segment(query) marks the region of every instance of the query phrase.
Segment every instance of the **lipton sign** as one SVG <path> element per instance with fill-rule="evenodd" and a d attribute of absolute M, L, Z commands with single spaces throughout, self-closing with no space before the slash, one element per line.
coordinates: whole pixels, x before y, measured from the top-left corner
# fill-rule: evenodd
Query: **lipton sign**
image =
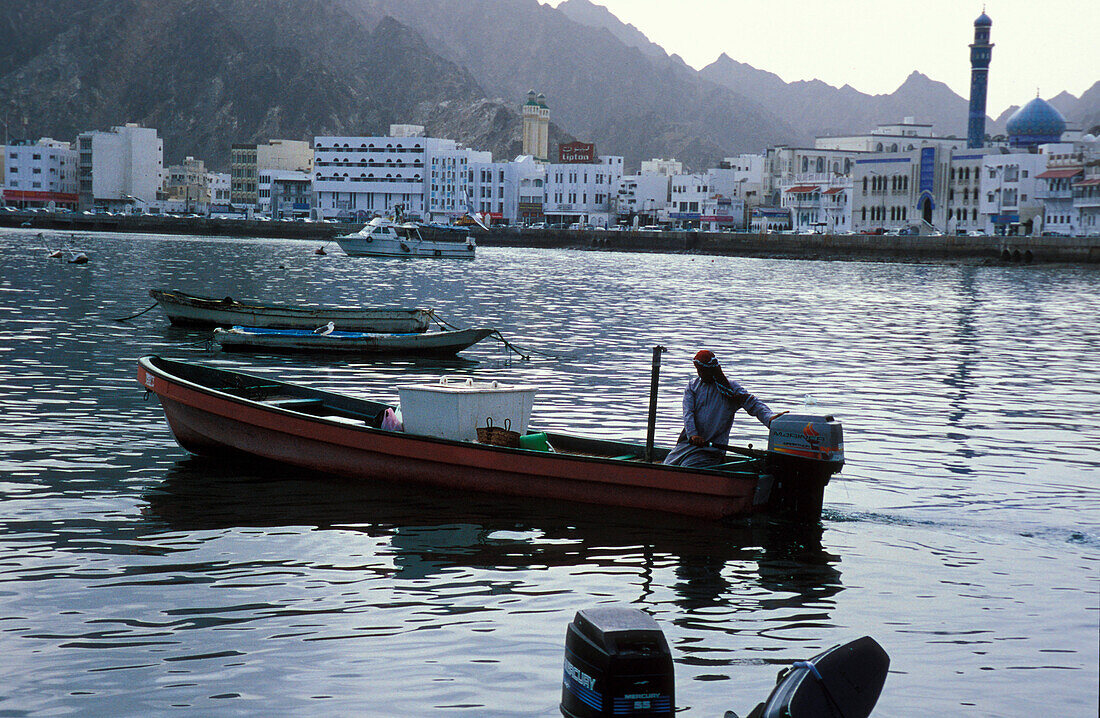
<path fill-rule="evenodd" d="M 579 142 L 571 142 L 573 143 L 560 144 L 558 148 L 559 152 L 559 163 L 565 164 L 576 163 L 594 163 L 596 158 L 596 149 L 594 144 Z"/>

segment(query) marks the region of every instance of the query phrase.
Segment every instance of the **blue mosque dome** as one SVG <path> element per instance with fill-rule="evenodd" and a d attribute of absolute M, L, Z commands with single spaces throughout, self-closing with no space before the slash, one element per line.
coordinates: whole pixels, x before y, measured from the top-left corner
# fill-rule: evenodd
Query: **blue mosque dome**
<path fill-rule="evenodd" d="M 975 20 L 974 25 L 976 27 L 982 26 L 987 27 L 991 27 L 993 23 L 990 17 L 983 11 L 981 15 Z"/>
<path fill-rule="evenodd" d="M 1058 142 L 1066 128 L 1065 120 L 1058 110 L 1041 98 L 1037 97 L 1012 114 L 1006 124 L 1010 145 L 1027 147 L 1050 142 Z"/>

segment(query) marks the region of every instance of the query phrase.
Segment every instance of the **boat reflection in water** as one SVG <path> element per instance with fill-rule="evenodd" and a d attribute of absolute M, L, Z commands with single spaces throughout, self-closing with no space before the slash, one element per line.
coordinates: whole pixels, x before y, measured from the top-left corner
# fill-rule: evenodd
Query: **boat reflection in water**
<path fill-rule="evenodd" d="M 643 597 L 657 587 L 652 584 L 658 568 L 673 565 L 675 603 L 688 610 L 730 604 L 732 593 L 745 594 L 747 584 L 753 586 L 753 606 L 779 610 L 813 606 L 816 614 L 831 607 L 830 598 L 843 590 L 838 569 L 839 557 L 822 549 L 822 525 L 805 525 L 761 517 L 729 523 L 697 522 L 670 515 L 644 515 L 625 509 L 446 490 L 428 487 L 356 482 L 253 460 L 246 464 L 222 459 L 191 458 L 175 463 L 162 482 L 144 493 L 146 518 L 176 532 L 290 526 L 355 531 L 389 541 L 396 581 L 428 579 L 454 567 L 496 569 L 565 567 L 612 561 L 628 553 L 633 566 L 639 557 Z"/>

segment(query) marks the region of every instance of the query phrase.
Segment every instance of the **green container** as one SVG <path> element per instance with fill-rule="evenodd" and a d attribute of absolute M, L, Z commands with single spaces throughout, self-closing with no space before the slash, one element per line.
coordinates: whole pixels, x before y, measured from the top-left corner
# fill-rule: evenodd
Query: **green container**
<path fill-rule="evenodd" d="M 533 433 L 520 436 L 519 441 L 520 448 L 524 449 L 540 451 L 550 451 L 550 446 L 548 442 L 546 433 L 540 432 L 538 433 Z"/>

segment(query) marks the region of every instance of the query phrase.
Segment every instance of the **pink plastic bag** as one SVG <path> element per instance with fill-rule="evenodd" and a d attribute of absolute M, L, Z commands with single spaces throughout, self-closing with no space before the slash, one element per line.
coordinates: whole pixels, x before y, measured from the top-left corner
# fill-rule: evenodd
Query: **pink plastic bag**
<path fill-rule="evenodd" d="M 386 408 L 381 425 L 381 429 L 389 431 L 403 431 L 403 424 L 392 408 Z"/>

